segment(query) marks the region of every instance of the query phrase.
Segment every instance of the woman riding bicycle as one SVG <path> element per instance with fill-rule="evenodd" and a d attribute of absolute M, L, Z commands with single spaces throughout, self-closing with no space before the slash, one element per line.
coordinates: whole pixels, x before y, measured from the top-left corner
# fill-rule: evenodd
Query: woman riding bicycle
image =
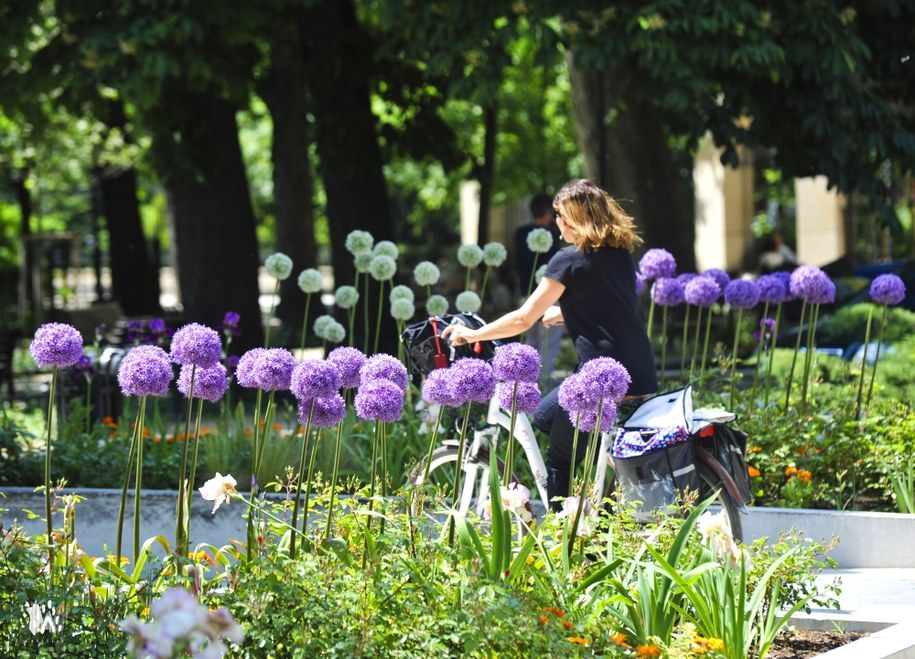
<path fill-rule="evenodd" d="M 579 179 L 566 183 L 554 197 L 553 212 L 563 239 L 572 245 L 559 251 L 549 261 L 545 275 L 536 289 L 521 307 L 475 330 L 458 325 L 449 326 L 442 334 L 456 345 L 517 336 L 541 319 L 546 327 L 564 323 L 573 341 L 580 364 L 597 357 L 612 357 L 624 365 L 630 374 L 632 381 L 619 413 L 626 414 L 626 400 L 637 401 L 656 392 L 658 385 L 651 345 L 638 311 L 635 266 L 631 251 L 642 239 L 636 234 L 633 220 L 609 194 L 588 180 Z M 568 414 L 558 406 L 558 387 L 543 397 L 534 419 L 534 425 L 550 436 L 546 457 L 548 493 L 552 510 L 561 509 L 561 503 L 555 498 L 568 496 L 574 429 Z M 585 442 L 578 443 L 575 465 L 582 460 L 586 449 Z"/>

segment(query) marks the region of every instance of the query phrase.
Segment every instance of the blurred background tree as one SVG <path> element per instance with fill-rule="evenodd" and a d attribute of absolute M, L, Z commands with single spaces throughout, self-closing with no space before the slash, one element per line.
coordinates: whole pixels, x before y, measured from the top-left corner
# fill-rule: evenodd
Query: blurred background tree
<path fill-rule="evenodd" d="M 479 237 L 485 243 L 493 209 L 582 175 L 595 178 L 634 213 L 648 246 L 668 248 L 684 272 L 695 266 L 691 159 L 701 139 L 711 136 L 727 164 L 736 164 L 739 145 L 765 155 L 765 167 L 782 180 L 820 174 L 853 199 L 852 211 L 893 233 L 902 253 L 911 251 L 911 178 L 915 156 L 915 7 L 911 3 L 813 0 L 792 3 L 710 0 L 687 9 L 676 0 L 598 4 L 583 0 L 525 2 L 496 0 L 281 0 L 211 3 L 179 1 L 23 0 L 0 7 L 0 43 L 8 55 L 0 73 L 0 261 L 15 273 L 22 243 L 30 233 L 65 229 L 86 237 L 86 249 L 111 269 L 111 294 L 130 316 L 158 311 L 158 267 L 165 261 L 176 267 L 185 316 L 214 325 L 228 309 L 242 313 L 244 343 L 261 343 L 257 272 L 265 255 L 280 250 L 293 257 L 296 271 L 319 264 L 332 265 L 337 285 L 353 282 L 353 263 L 342 243 L 352 229 L 363 229 L 410 249 L 404 261 L 450 257 L 458 241 L 460 182 L 475 179 L 480 189 Z M 296 336 L 304 304 L 293 277 L 283 283 L 278 315 Z M 872 256 L 869 233 L 850 220 L 852 255 Z M 15 277 L 1 279 L 7 292 Z"/>

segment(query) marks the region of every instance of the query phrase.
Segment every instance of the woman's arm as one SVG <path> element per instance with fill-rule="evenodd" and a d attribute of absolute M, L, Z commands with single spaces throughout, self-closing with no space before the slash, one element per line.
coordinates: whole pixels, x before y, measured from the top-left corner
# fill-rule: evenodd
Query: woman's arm
<path fill-rule="evenodd" d="M 562 325 L 564 324 L 564 320 L 561 309 L 560 307 L 555 305 L 548 308 L 544 314 L 542 322 L 545 327 L 552 327 Z"/>
<path fill-rule="evenodd" d="M 544 277 L 538 286 L 521 307 L 502 316 L 494 321 L 474 330 L 461 325 L 451 325 L 442 332 L 442 338 L 449 338 L 456 346 L 486 340 L 499 339 L 518 335 L 526 331 L 543 316 L 547 309 L 556 303 L 565 290 L 565 286 L 557 281 Z"/>

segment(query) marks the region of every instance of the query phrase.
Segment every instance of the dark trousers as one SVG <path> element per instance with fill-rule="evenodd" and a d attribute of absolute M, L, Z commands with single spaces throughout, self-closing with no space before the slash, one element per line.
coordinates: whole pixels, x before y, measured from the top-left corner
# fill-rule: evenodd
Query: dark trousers
<path fill-rule="evenodd" d="M 547 470 L 547 492 L 551 509 L 555 511 L 561 510 L 561 502 L 553 500 L 556 496 L 563 498 L 568 496 L 572 466 L 573 443 L 575 445 L 575 428 L 568 412 L 559 405 L 558 398 L 559 386 L 543 396 L 534 417 L 532 424 L 550 437 L 545 459 Z M 584 459 L 587 449 L 590 433 L 579 431 L 574 460 L 576 466 Z M 639 405 L 638 401 L 620 403 L 617 412 L 617 426 L 629 417 Z"/>

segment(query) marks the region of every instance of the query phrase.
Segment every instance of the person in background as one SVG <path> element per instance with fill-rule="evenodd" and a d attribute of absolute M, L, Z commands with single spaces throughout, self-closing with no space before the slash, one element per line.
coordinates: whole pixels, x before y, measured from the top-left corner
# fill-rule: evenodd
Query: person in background
<path fill-rule="evenodd" d="M 631 251 L 641 240 L 635 231 L 633 220 L 609 194 L 590 181 L 579 179 L 565 184 L 554 197 L 552 210 L 563 239 L 572 244 L 560 250 L 550 259 L 545 276 L 531 295 L 520 307 L 477 329 L 451 325 L 442 334 L 457 345 L 516 336 L 525 332 L 540 319 L 546 326 L 565 325 L 573 341 L 580 365 L 595 357 L 612 357 L 626 367 L 631 377 L 630 389 L 618 408 L 619 416 L 624 419 L 636 404 L 657 391 L 658 381 L 651 345 L 641 318 L 635 291 L 636 267 Z M 559 499 L 568 495 L 571 466 L 583 459 L 587 442 L 578 442 L 576 456 L 572 455 L 574 429 L 568 414 L 559 406 L 557 386 L 542 399 L 534 418 L 535 425 L 550 436 L 546 456 L 548 503 L 554 511 L 562 508 Z"/>
<path fill-rule="evenodd" d="M 545 193 L 536 193 L 529 203 L 531 221 L 517 228 L 514 235 L 514 254 L 519 286 L 519 304 L 523 303 L 537 283 L 532 278 L 534 269 L 547 264 L 560 247 L 559 243 L 561 236 L 553 218 L 553 197 Z M 540 323 L 534 323 L 524 335 L 523 341 L 538 350 L 542 358 L 544 376 L 549 382 L 560 348 L 561 341 L 565 331 L 561 325 L 547 327 Z M 527 241 L 531 232 L 539 228 L 549 230 L 553 237 L 552 247 L 545 253 L 535 253 L 529 247 Z"/>

